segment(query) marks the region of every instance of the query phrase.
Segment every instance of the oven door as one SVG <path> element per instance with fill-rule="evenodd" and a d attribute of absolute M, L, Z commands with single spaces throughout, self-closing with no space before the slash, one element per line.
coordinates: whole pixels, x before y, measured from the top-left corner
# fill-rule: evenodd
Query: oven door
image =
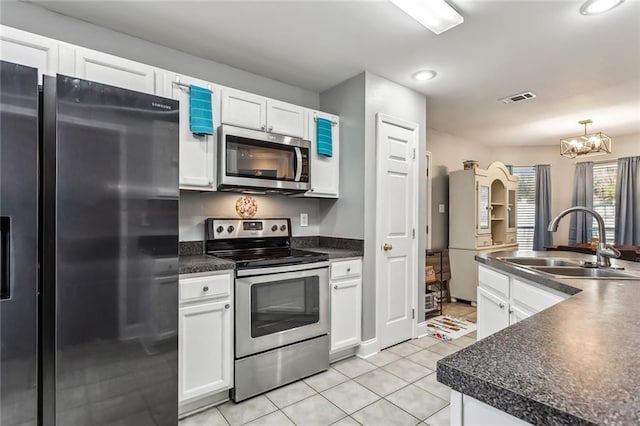
<path fill-rule="evenodd" d="M 310 142 L 297 138 L 224 125 L 219 130 L 220 141 L 219 146 L 218 182 L 220 189 L 251 188 L 269 189 L 291 191 L 306 191 L 310 188 L 309 171 L 309 160 Z"/>
<path fill-rule="evenodd" d="M 328 267 L 276 274 L 256 276 L 236 279 L 236 359 L 329 333 L 329 316 Z"/>

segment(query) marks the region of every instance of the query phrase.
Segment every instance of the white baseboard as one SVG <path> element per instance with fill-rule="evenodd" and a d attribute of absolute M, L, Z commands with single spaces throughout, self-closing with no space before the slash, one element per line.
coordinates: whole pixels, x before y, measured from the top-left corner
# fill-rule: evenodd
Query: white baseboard
<path fill-rule="evenodd" d="M 414 334 L 415 338 L 420 338 L 428 335 L 429 334 L 427 331 L 426 321 L 422 321 L 424 322 L 417 323 L 415 327 L 415 331 Z"/>
<path fill-rule="evenodd" d="M 368 340 L 361 343 L 356 354 L 359 357 L 365 359 L 371 357 L 379 352 L 379 343 L 376 337 L 372 339 Z"/>

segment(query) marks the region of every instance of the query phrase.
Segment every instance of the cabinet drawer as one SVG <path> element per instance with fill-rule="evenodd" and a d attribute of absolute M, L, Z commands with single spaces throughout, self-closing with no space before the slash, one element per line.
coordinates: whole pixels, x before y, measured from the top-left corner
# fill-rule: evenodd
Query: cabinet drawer
<path fill-rule="evenodd" d="M 509 276 L 493 270 L 482 265 L 479 265 L 479 274 L 478 276 L 479 286 L 485 288 L 489 289 L 508 300 L 509 296 Z"/>
<path fill-rule="evenodd" d="M 227 274 L 207 276 L 180 279 L 180 301 L 188 301 L 198 299 L 202 299 L 227 296 L 231 294 L 231 277 Z"/>
<path fill-rule="evenodd" d="M 357 259 L 358 260 L 340 261 L 331 263 L 331 280 L 341 279 L 349 277 L 355 277 L 361 275 L 361 270 L 362 266 L 361 260 Z"/>
<path fill-rule="evenodd" d="M 483 236 L 477 236 L 476 239 L 476 247 L 487 247 L 492 245 L 492 239 L 491 235 L 487 235 Z"/>

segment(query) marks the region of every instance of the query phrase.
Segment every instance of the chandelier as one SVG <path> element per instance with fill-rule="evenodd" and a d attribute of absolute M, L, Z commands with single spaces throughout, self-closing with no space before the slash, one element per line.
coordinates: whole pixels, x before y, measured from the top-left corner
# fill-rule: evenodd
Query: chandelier
<path fill-rule="evenodd" d="M 611 148 L 612 138 L 601 132 L 591 133 L 587 133 L 587 124 L 592 123 L 592 120 L 588 119 L 579 121 L 579 124 L 584 124 L 584 134 L 582 135 L 560 139 L 560 155 L 573 159 L 579 156 L 587 156 L 604 154 L 612 152 Z"/>

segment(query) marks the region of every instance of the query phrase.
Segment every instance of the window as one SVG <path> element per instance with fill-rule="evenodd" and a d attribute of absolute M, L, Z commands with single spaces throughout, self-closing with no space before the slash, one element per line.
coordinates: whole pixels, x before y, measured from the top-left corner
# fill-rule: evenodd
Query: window
<path fill-rule="evenodd" d="M 534 166 L 525 166 L 523 167 L 513 167 L 512 174 L 518 177 L 517 194 L 517 239 L 520 250 L 533 250 L 533 243 L 535 216 L 535 197 L 536 175 L 536 170 Z"/>
<path fill-rule="evenodd" d="M 593 169 L 593 207 L 604 219 L 606 235 L 606 242 L 612 244 L 615 236 L 615 194 L 617 174 L 617 162 L 608 163 L 594 164 Z M 593 219 L 592 230 L 593 228 L 592 236 L 599 238 L 599 232 L 597 222 Z"/>

